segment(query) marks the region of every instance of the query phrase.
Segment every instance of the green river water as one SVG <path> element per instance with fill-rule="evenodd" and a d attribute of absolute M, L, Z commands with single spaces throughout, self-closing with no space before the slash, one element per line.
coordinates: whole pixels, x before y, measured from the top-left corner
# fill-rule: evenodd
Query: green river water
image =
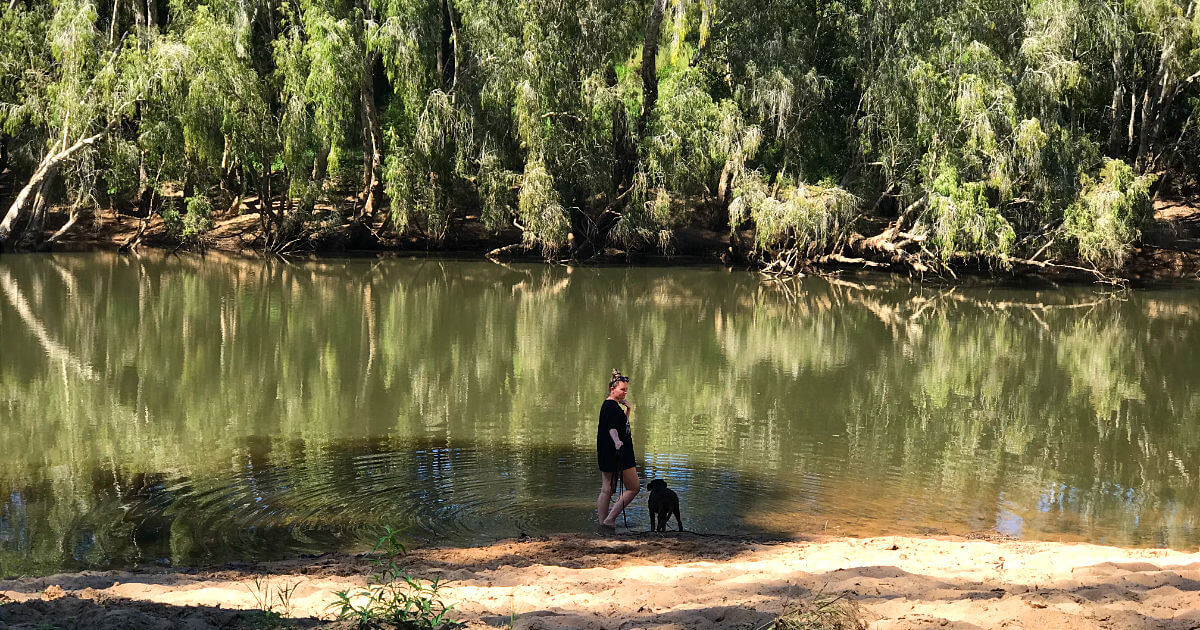
<path fill-rule="evenodd" d="M 681 497 L 684 526 L 694 531 L 786 537 L 817 533 L 862 535 L 990 532 L 1031 539 L 1192 548 L 1200 538 L 1200 284 L 1128 291 L 1083 287 L 924 286 L 885 276 L 811 277 L 780 283 L 746 272 L 704 267 L 575 268 L 432 259 L 328 259 L 292 262 L 153 254 L 141 257 L 90 253 L 0 256 L 0 576 L 78 569 L 255 560 L 334 550 L 364 550 L 390 525 L 413 544 L 477 544 L 509 536 L 591 531 L 596 523 L 595 425 L 612 367 L 631 375 L 632 429 L 642 478 L 665 478 Z M 627 513 L 632 530 L 648 527 L 643 493 Z"/>

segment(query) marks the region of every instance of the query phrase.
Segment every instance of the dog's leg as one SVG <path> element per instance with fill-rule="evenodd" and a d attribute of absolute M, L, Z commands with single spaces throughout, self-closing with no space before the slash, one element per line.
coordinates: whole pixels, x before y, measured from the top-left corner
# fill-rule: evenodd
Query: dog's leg
<path fill-rule="evenodd" d="M 650 525 L 650 531 L 652 532 L 656 531 L 655 526 L 655 512 L 652 510 L 649 511 Z"/>
<path fill-rule="evenodd" d="M 682 525 L 680 514 L 680 510 L 677 504 L 674 508 L 674 515 L 678 525 L 678 531 L 680 532 L 684 531 Z"/>

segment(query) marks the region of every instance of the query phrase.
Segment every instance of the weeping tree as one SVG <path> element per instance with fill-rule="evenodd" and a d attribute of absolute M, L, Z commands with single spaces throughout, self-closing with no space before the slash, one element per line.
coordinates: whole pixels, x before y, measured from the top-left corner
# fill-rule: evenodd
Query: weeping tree
<path fill-rule="evenodd" d="M 257 212 L 267 249 L 302 247 L 316 230 L 354 223 L 440 247 L 484 231 L 544 257 L 589 257 L 608 248 L 671 250 L 683 228 L 727 232 L 736 255 L 781 269 L 826 261 L 928 271 L 964 264 L 1006 267 L 1064 263 L 1100 268 L 1123 264 L 1152 212 L 1151 198 L 1200 184 L 1200 18 L 1196 0 L 1105 1 L 891 0 L 876 3 L 721 0 L 155 0 L 19 0 L 0 6 L 0 163 L 6 212 L 0 220 L 0 243 L 40 239 L 50 207 L 129 206 L 146 221 L 159 215 L 180 239 L 198 236 L 216 215 Z"/>
<path fill-rule="evenodd" d="M 155 58 L 142 48 L 137 36 L 126 32 L 119 39 L 103 37 L 95 5 L 87 0 L 57 0 L 44 9 L 27 9 L 19 3 L 11 3 L 4 20 L 30 29 L 25 34 L 36 33 L 43 24 L 47 46 L 30 45 L 25 65 L 20 68 L 9 54 L 6 61 L 15 73 L 7 96 L 17 101 L 5 109 L 5 137 L 20 136 L 36 164 L 0 220 L 0 248 L 13 244 L 17 224 L 23 220 L 30 238 L 38 239 L 46 212 L 48 188 L 63 169 L 77 163 L 86 170 L 87 153 L 136 113 L 137 105 L 145 98 L 158 72 Z M 5 30 L 5 49 L 21 45 L 21 31 Z M 76 186 L 91 186 L 96 178 L 76 178 Z"/>
<path fill-rule="evenodd" d="M 50 5 L 42 4 L 30 9 L 16 6 L 0 14 L 0 101 L 4 106 L 0 108 L 0 172 L 14 167 L 16 161 L 32 162 L 33 145 L 38 144 L 37 134 L 32 132 L 35 126 L 26 122 L 40 119 L 41 112 L 33 95 L 40 84 L 44 82 L 50 58 L 45 29 L 50 17 Z"/>
<path fill-rule="evenodd" d="M 459 91 L 463 38 L 458 35 L 462 18 L 449 3 L 442 0 L 388 0 L 377 5 L 378 26 L 371 33 L 371 48 L 378 55 L 392 91 L 381 121 L 383 159 L 381 175 L 391 206 L 391 219 L 400 232 L 412 229 L 420 230 L 437 242 L 444 239 L 452 224 L 453 194 L 464 186 L 471 143 L 471 117 Z"/>
<path fill-rule="evenodd" d="M 173 91 L 167 100 L 178 107 L 167 121 L 178 120 L 183 141 L 183 197 L 188 206 L 184 221 L 192 224 L 204 221 L 204 216 L 193 216 L 193 212 L 203 213 L 207 201 L 192 204 L 191 199 L 207 199 L 207 191 L 219 182 L 228 181 L 233 173 L 239 174 L 244 182 L 255 163 L 270 163 L 278 143 L 272 129 L 275 121 L 264 93 L 266 87 L 254 65 L 252 46 L 252 26 L 261 8 L 251 3 L 230 2 L 225 4 L 199 5 L 192 11 L 179 12 L 175 24 L 182 27 L 178 37 L 184 51 L 182 81 L 172 85 Z M 263 215 L 274 216 L 269 204 L 260 204 Z M 261 179 L 269 179 L 268 172 Z"/>
<path fill-rule="evenodd" d="M 866 80 L 860 124 L 862 151 L 878 165 L 886 188 L 908 202 L 885 233 L 863 241 L 863 247 L 903 252 L 908 261 L 974 258 L 1000 264 L 1035 263 L 1044 253 L 1091 262 L 1120 262 L 1113 247 L 1127 248 L 1146 212 L 1119 212 L 1102 221 L 1070 220 L 1078 208 L 1093 207 L 1086 199 L 1094 180 L 1111 181 L 1121 167 L 1104 162 L 1102 149 L 1112 117 L 1103 114 L 1108 95 L 1103 81 L 1109 57 L 1099 64 L 1089 51 L 1124 45 L 1129 24 L 1120 22 L 1121 11 L 1111 6 L 1088 6 L 1054 0 L 1032 5 L 1026 14 L 1016 5 L 981 6 L 969 2 L 894 4 L 875 15 L 868 29 L 868 39 L 905 42 L 898 46 L 883 47 L 879 65 Z M 1148 195 L 1148 186 L 1119 186 L 1123 194 Z M 1107 243 L 1103 256 L 1082 243 Z M 1147 208 L 1148 197 L 1129 201 L 1136 208 Z M 1100 232 L 1085 236 L 1084 228 Z M 975 19 L 986 12 L 988 20 Z"/>

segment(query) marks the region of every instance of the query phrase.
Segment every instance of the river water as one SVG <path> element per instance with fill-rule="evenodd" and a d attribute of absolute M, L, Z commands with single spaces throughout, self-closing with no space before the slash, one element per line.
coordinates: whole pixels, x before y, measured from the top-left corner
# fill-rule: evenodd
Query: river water
<path fill-rule="evenodd" d="M 475 544 L 510 536 L 590 531 L 595 527 L 595 425 L 612 367 L 631 375 L 632 431 L 643 479 L 663 478 L 680 494 L 684 525 L 694 531 L 789 537 L 810 534 L 1002 534 L 1020 538 L 1188 548 L 1200 543 L 1200 287 L 1191 284 L 1131 292 L 1088 287 L 923 286 L 883 275 L 768 281 L 753 273 L 701 267 L 586 268 L 428 259 L 328 259 L 292 262 L 153 254 L 141 257 L 92 253 L 0 256 L 0 576 L 72 569 L 253 560 L 332 550 L 363 550 L 389 525 L 412 544 Z M 643 493 L 627 513 L 631 530 L 648 527 Z"/>

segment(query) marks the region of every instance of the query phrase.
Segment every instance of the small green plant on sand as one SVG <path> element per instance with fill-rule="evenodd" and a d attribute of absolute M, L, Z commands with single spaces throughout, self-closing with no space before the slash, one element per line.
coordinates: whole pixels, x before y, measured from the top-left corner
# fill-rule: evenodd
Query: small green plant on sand
<path fill-rule="evenodd" d="M 281 627 L 286 623 L 285 619 L 291 617 L 294 611 L 293 597 L 297 588 L 304 580 L 300 580 L 292 583 L 275 584 L 266 576 L 255 576 L 251 579 L 253 584 L 246 586 L 255 602 L 255 607 L 262 613 L 262 619 L 267 627 Z"/>
<path fill-rule="evenodd" d="M 819 596 L 810 601 L 801 601 L 787 608 L 785 612 L 772 622 L 764 626 L 762 630 L 866 630 L 868 626 L 861 613 L 859 606 L 844 594 L 836 596 Z"/>
<path fill-rule="evenodd" d="M 376 627 L 387 626 L 425 630 L 437 630 L 453 624 L 448 615 L 454 607 L 441 602 L 438 592 L 443 583 L 436 579 L 425 580 L 411 576 L 395 562 L 396 557 L 405 554 L 404 546 L 398 541 L 399 532 L 388 527 L 371 552 L 374 572 L 366 588 L 354 591 L 348 590 L 334 592 L 335 600 L 329 607 L 336 609 L 337 619 L 355 622 L 361 627 Z"/>

